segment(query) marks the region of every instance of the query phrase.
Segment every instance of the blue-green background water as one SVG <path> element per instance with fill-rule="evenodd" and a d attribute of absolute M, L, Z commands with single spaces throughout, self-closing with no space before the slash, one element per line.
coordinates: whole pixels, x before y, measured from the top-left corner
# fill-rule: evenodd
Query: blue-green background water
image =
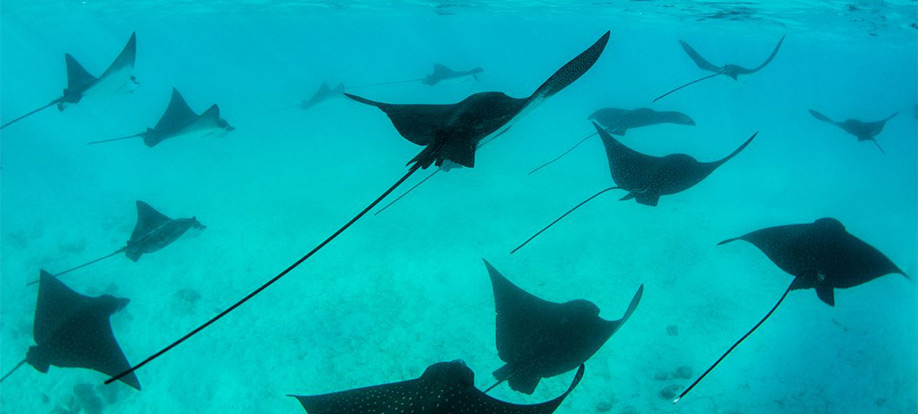
<path fill-rule="evenodd" d="M 381 111 L 339 98 L 309 109 L 267 113 L 307 98 L 322 81 L 361 84 L 423 77 L 437 61 L 459 69 L 482 66 L 481 82 L 458 80 L 437 85 L 407 84 L 360 90 L 361 95 L 389 103 L 452 103 L 481 90 L 525 96 L 608 29 L 613 33 L 604 54 L 586 75 L 514 125 L 511 131 L 478 153 L 476 168 L 440 174 L 389 211 L 365 218 L 287 278 L 206 331 L 140 371 L 141 393 L 116 383 L 117 394 L 105 413 L 236 412 L 302 412 L 290 393 L 313 394 L 414 378 L 433 362 L 462 359 L 475 371 L 478 387 L 491 385 L 490 372 L 502 364 L 495 351 L 493 297 L 481 258 L 486 258 L 520 286 L 551 301 L 589 298 L 607 319 L 619 318 L 637 286 L 645 284 L 645 297 L 633 317 L 587 365 L 586 378 L 557 413 L 775 413 L 913 413 L 918 411 L 918 303 L 915 283 L 894 274 L 836 294 L 836 308 L 827 307 L 810 291 L 794 291 L 772 318 L 676 407 L 659 390 L 691 381 L 654 379 L 686 364 L 697 375 L 771 307 L 791 279 L 750 245 L 714 246 L 718 241 L 763 227 L 835 217 L 913 276 L 918 275 L 916 104 L 916 7 L 914 2 L 728 3 L 664 4 L 445 3 L 217 2 L 202 5 L 167 3 L 4 1 L 0 10 L 0 112 L 4 121 L 54 99 L 65 85 L 63 53 L 71 53 L 94 75 L 105 69 L 132 31 L 137 31 L 136 93 L 85 101 L 61 113 L 51 109 L 2 130 L 0 372 L 19 362 L 30 344 L 36 289 L 23 286 L 43 269 L 58 271 L 122 247 L 135 221 L 134 200 L 145 200 L 171 217 L 197 216 L 208 227 L 134 263 L 120 256 L 67 276 L 66 283 L 84 294 L 112 293 L 133 300 L 111 323 L 128 359 L 137 362 L 244 295 L 318 243 L 405 172 L 403 165 L 420 149 L 401 138 Z M 530 177 L 525 173 L 593 131 L 585 117 L 600 107 L 640 107 L 687 112 L 698 126 L 663 125 L 628 131 L 623 143 L 656 156 L 682 151 L 704 161 L 721 158 L 757 130 L 760 135 L 745 151 L 693 189 L 662 199 L 657 208 L 599 198 L 513 256 L 507 253 L 538 228 L 587 196 L 612 184 L 599 140 L 589 141 L 562 161 Z M 197 112 L 216 102 L 236 131 L 223 138 L 168 141 L 152 150 L 134 141 L 87 147 L 84 142 L 136 133 L 156 123 L 174 85 Z M 76 384 L 100 384 L 104 376 L 87 370 L 53 368 L 45 375 L 25 366 L 0 388 L 0 412 L 51 412 L 70 405 Z M 723 76 L 697 85 L 650 105 L 652 98 L 702 74 L 678 46 L 684 38 L 712 62 L 756 66 L 784 33 L 788 38 L 770 67 L 736 82 Z M 900 111 L 878 138 L 888 155 L 808 115 L 810 107 L 837 119 L 875 120 Z M 492 395 L 518 403 L 542 401 L 561 393 L 571 379 L 567 374 L 544 381 L 532 398 L 500 386 Z"/>

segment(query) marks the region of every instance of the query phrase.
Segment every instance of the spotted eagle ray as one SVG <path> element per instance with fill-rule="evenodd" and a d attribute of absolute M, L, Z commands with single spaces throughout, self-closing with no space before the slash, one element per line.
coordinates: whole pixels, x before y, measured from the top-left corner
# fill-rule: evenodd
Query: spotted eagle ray
<path fill-rule="evenodd" d="M 632 110 L 609 108 L 604 108 L 596 111 L 587 118 L 596 122 L 613 135 L 625 135 L 628 129 L 636 128 L 658 124 L 667 123 L 695 126 L 694 120 L 683 113 L 672 111 L 658 111 L 648 108 L 640 108 Z M 594 132 L 579 141 L 560 155 L 530 171 L 530 175 L 559 160 L 571 152 L 583 143 L 598 134 Z"/>
<path fill-rule="evenodd" d="M 649 206 L 657 206 L 660 196 L 675 194 L 686 190 L 701 182 L 719 167 L 737 155 L 750 144 L 759 132 L 755 133 L 729 155 L 717 161 L 709 162 L 700 162 L 686 154 L 672 154 L 662 157 L 658 157 L 640 153 L 625 146 L 594 122 L 595 127 L 605 147 L 612 177 L 616 186 L 604 189 L 589 197 L 566 212 L 511 251 L 511 255 L 571 213 L 591 200 L 608 191 L 620 189 L 629 192 L 620 201 L 634 199 L 637 203 Z"/>
<path fill-rule="evenodd" d="M 385 113 L 402 136 L 412 142 L 427 147 L 410 162 L 420 163 L 424 169 L 432 164 L 440 167 L 446 159 L 466 167 L 474 167 L 476 149 L 479 143 L 499 134 L 511 126 L 512 122 L 577 79 L 596 62 L 610 37 L 608 31 L 593 45 L 559 70 L 527 98 L 513 98 L 501 92 L 476 93 L 456 104 L 437 105 L 423 104 L 392 104 L 373 101 L 350 94 L 345 95 L 359 102 L 377 107 Z"/>
<path fill-rule="evenodd" d="M 433 72 L 421 81 L 424 84 L 432 86 L 442 81 L 470 76 L 476 80 L 480 80 L 477 75 L 483 71 L 482 67 L 477 67 L 470 70 L 460 71 L 453 70 L 441 64 L 435 64 L 433 68 Z"/>
<path fill-rule="evenodd" d="M 136 36 L 134 32 L 120 53 L 106 70 L 98 78 L 92 75 L 70 54 L 65 54 L 68 83 L 61 96 L 45 105 L 27 113 L 4 124 L 0 128 L 0 130 L 29 116 L 56 104 L 59 111 L 63 111 L 68 106 L 80 102 L 84 96 L 89 96 L 120 93 L 128 93 L 132 92 L 137 83 L 132 73 L 134 67 L 136 51 Z"/>
<path fill-rule="evenodd" d="M 630 317 L 640 302 L 643 291 L 643 285 L 638 289 L 624 315 L 618 320 L 608 321 L 599 317 L 600 309 L 592 302 L 585 300 L 576 300 L 563 303 L 550 302 L 530 294 L 508 280 L 489 263 L 484 261 L 492 283 L 496 310 L 496 340 L 499 356 L 506 364 L 492 373 L 498 382 L 487 391 L 506 380 L 512 389 L 529 395 L 533 393 L 541 379 L 559 375 L 581 366 L 599 350 L 605 343 Z"/>
<path fill-rule="evenodd" d="M 136 204 L 137 208 L 137 220 L 133 231 L 125 246 L 107 255 L 58 273 L 54 275 L 56 277 L 93 264 L 121 253 L 125 253 L 126 257 L 135 262 L 144 254 L 153 253 L 173 243 L 187 231 L 192 228 L 202 230 L 207 228 L 194 217 L 188 218 L 172 219 L 162 214 L 146 203 L 138 200 Z M 38 281 L 32 281 L 28 285 L 38 283 Z"/>
<path fill-rule="evenodd" d="M 276 282 L 304 262 L 346 230 L 420 169 L 426 168 L 435 163 L 439 167 L 448 159 L 470 167 L 474 165 L 474 153 L 477 144 L 499 134 L 509 127 L 510 122 L 545 99 L 555 94 L 584 74 L 598 60 L 611 34 L 607 31 L 596 43 L 566 64 L 554 74 L 527 99 L 516 100 L 501 93 L 477 94 L 456 105 L 407 105 L 373 104 L 385 108 L 395 120 L 396 128 L 405 135 L 410 136 L 409 140 L 426 147 L 407 163 L 411 166 L 405 174 L 341 227 L 303 256 L 263 284 L 215 316 L 128 370 L 105 381 L 108 384 L 148 363 L 196 334 L 231 312 Z M 371 102 L 363 99 L 351 96 L 360 101 Z M 507 111 L 508 106 L 514 107 L 514 110 Z"/>
<path fill-rule="evenodd" d="M 746 241 L 758 248 L 776 265 L 794 278 L 779 300 L 759 322 L 736 342 L 711 366 L 675 399 L 674 403 L 684 397 L 734 349 L 768 319 L 792 290 L 814 288 L 820 300 L 831 306 L 835 304 L 834 290 L 854 287 L 888 274 L 900 274 L 909 277 L 880 251 L 849 233 L 841 222 L 833 218 L 821 218 L 812 223 L 777 226 L 754 231 L 742 236 L 721 241 L 718 246 L 738 240 Z"/>
<path fill-rule="evenodd" d="M 33 325 L 33 338 L 36 344 L 28 349 L 26 357 L 0 379 L 1 383 L 26 362 L 42 373 L 47 373 L 50 366 L 84 368 L 93 370 L 108 375 L 113 375 L 131 367 L 113 334 L 109 319 L 111 315 L 125 307 L 131 300 L 107 295 L 96 297 L 86 296 L 76 292 L 43 269 L 40 273 L 38 296 Z M 139 391 L 141 387 L 136 375 L 131 374 L 119 380 Z"/>
<path fill-rule="evenodd" d="M 179 137 L 193 137 L 202 138 L 230 132 L 235 129 L 225 120 L 220 117 L 220 111 L 218 106 L 214 104 L 201 114 L 195 113 L 190 107 L 177 89 L 173 87 L 170 101 L 165 111 L 155 126 L 143 132 L 123 137 L 90 142 L 87 144 L 96 144 L 142 137 L 144 144 L 151 148 L 167 139 Z"/>
<path fill-rule="evenodd" d="M 707 61 L 685 41 L 679 40 L 683 49 L 699 68 L 706 71 L 714 72 L 714 74 L 710 75 L 694 80 L 676 88 L 654 99 L 655 102 L 664 97 L 690 85 L 721 75 L 725 75 L 735 80 L 741 75 L 748 75 L 757 72 L 766 66 L 773 60 L 781 46 L 786 36 L 782 36 L 769 57 L 761 64 L 754 68 L 750 69 L 734 64 L 727 64 L 723 66 L 717 66 Z"/>
<path fill-rule="evenodd" d="M 872 141 L 884 155 L 887 155 L 876 139 L 876 136 L 884 129 L 885 123 L 897 115 L 897 112 L 884 119 L 879 121 L 869 122 L 860 121 L 855 119 L 848 119 L 843 122 L 837 122 L 814 110 L 810 109 L 809 111 L 816 119 L 836 125 L 848 133 L 857 137 L 858 142 L 867 141 Z"/>
<path fill-rule="evenodd" d="M 304 396 L 291 395 L 300 402 L 308 414 L 368 414 L 391 413 L 436 414 L 552 414 L 581 380 L 585 369 L 581 365 L 570 386 L 563 394 L 551 400 L 537 404 L 525 405 L 514 404 L 498 400 L 477 389 L 474 383 L 474 373 L 461 361 L 435 363 L 426 369 L 422 376 L 416 379 L 320 395 Z"/>

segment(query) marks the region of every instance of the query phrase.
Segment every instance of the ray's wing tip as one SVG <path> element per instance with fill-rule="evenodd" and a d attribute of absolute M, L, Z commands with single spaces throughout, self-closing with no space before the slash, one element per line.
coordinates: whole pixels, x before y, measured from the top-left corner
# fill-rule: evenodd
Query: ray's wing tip
<path fill-rule="evenodd" d="M 482 260 L 489 274 L 489 276 L 492 280 L 496 278 L 501 278 L 503 277 L 501 273 L 489 262 L 486 259 L 482 258 Z"/>
<path fill-rule="evenodd" d="M 741 237 L 736 237 L 732 238 L 726 239 L 716 244 L 719 246 L 727 244 L 731 242 L 736 241 L 741 239 Z"/>
<path fill-rule="evenodd" d="M 604 47 L 607 43 L 609 40 L 611 36 L 611 30 L 607 30 L 598 40 L 597 43 L 601 43 Z"/>
<path fill-rule="evenodd" d="M 343 92 L 343 95 L 350 99 L 351 99 L 360 103 L 361 103 L 374 106 L 378 106 L 379 105 L 375 102 L 365 98 L 345 92 Z"/>

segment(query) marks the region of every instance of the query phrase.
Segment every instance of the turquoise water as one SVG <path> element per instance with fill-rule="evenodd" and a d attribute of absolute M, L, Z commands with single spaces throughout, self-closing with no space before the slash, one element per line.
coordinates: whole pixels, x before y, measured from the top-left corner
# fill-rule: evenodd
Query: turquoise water
<path fill-rule="evenodd" d="M 274 111 L 306 100 L 323 81 L 356 85 L 424 77 L 435 62 L 461 69 L 483 66 L 480 81 L 461 79 L 430 86 L 414 82 L 358 90 L 362 97 L 396 103 L 453 103 L 475 92 L 498 91 L 524 97 L 608 29 L 612 37 L 600 60 L 583 77 L 514 124 L 513 129 L 477 154 L 476 167 L 439 174 L 387 212 L 364 218 L 306 263 L 234 313 L 139 371 L 142 393 L 120 384 L 98 389 L 105 376 L 90 370 L 52 368 L 47 375 L 25 366 L 1 385 L 0 412 L 93 412 L 92 395 L 102 398 L 105 413 L 240 412 L 303 412 L 291 394 L 318 394 L 418 377 L 432 363 L 462 358 L 475 373 L 479 389 L 492 385 L 491 371 L 502 365 L 495 348 L 493 297 L 482 257 L 532 294 L 557 302 L 583 298 L 597 303 L 606 319 L 618 318 L 641 283 L 645 296 L 631 320 L 588 362 L 585 378 L 557 413 L 918 413 L 918 298 L 915 283 L 894 274 L 836 294 L 836 307 L 825 306 L 811 290 L 793 292 L 775 314 L 677 406 L 659 394 L 666 387 L 687 385 L 690 379 L 655 379 L 685 365 L 698 375 L 767 311 L 792 279 L 749 244 L 715 246 L 718 241 L 760 228 L 835 216 L 853 234 L 875 246 L 912 277 L 918 274 L 918 185 L 915 2 L 726 3 L 574 5 L 560 2 L 456 3 L 213 2 L 205 5 L 103 2 L 5 1 L 0 12 L 0 111 L 4 122 L 50 101 L 65 87 L 63 53 L 73 54 L 91 73 L 100 74 L 136 30 L 138 89 L 130 95 L 85 100 L 63 112 L 47 110 L 2 130 L 0 226 L 0 372 L 12 368 L 29 346 L 37 289 L 24 286 L 43 269 L 57 272 L 122 247 L 135 222 L 134 200 L 144 200 L 171 217 L 197 217 L 208 230 L 191 231 L 173 244 L 134 263 L 119 256 L 65 276 L 66 284 L 87 295 L 110 293 L 132 301 L 111 319 L 115 334 L 130 362 L 138 362 L 240 298 L 308 251 L 405 173 L 404 164 L 418 152 L 378 109 L 336 97 L 311 109 Z M 661 125 L 631 130 L 621 141 L 654 156 L 682 152 L 706 161 L 721 158 L 758 130 L 751 146 L 694 188 L 662 199 L 658 208 L 617 201 L 616 193 L 594 200 L 512 257 L 509 251 L 556 216 L 612 182 L 600 141 L 588 141 L 566 158 L 530 177 L 527 172 L 593 131 L 586 117 L 600 107 L 641 108 L 687 112 L 697 126 Z M 137 133 L 156 123 L 175 85 L 199 113 L 215 102 L 236 130 L 223 138 L 175 139 L 151 149 L 134 140 L 89 147 L 85 142 Z M 651 104 L 653 97 L 703 74 L 677 44 L 683 38 L 713 62 L 757 66 L 785 33 L 787 38 L 775 60 L 761 72 L 735 80 L 718 76 Z M 837 119 L 877 120 L 899 111 L 877 138 L 888 154 L 808 115 L 810 107 Z M 546 400 L 566 390 L 571 373 L 545 380 L 531 397 L 498 386 L 491 395 L 520 404 Z"/>

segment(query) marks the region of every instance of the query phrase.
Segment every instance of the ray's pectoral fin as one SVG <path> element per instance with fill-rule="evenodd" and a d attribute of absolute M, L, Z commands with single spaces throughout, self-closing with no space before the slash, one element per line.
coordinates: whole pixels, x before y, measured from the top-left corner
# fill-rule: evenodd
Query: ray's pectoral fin
<path fill-rule="evenodd" d="M 590 47 L 563 66 L 557 71 L 530 96 L 529 101 L 527 105 L 533 101 L 545 99 L 557 93 L 575 81 L 590 69 L 597 61 L 604 49 L 610 37 L 610 32 L 607 32 Z"/>
<path fill-rule="evenodd" d="M 817 295 L 822 301 L 831 306 L 835 306 L 834 288 L 826 284 L 819 284 L 815 288 Z"/>
<path fill-rule="evenodd" d="M 76 103 L 82 98 L 82 93 L 99 79 L 92 75 L 70 54 L 65 54 L 65 61 L 67 70 L 68 82 L 67 88 L 64 91 L 64 101 L 71 103 Z M 58 108 L 61 112 L 67 107 L 59 104 Z"/>
<path fill-rule="evenodd" d="M 644 286 L 643 283 L 636 292 L 633 297 L 629 305 L 624 314 L 619 320 L 614 321 L 610 322 L 613 327 L 613 332 L 617 332 L 618 329 L 629 319 L 636 309 L 640 302 L 643 294 Z"/>

